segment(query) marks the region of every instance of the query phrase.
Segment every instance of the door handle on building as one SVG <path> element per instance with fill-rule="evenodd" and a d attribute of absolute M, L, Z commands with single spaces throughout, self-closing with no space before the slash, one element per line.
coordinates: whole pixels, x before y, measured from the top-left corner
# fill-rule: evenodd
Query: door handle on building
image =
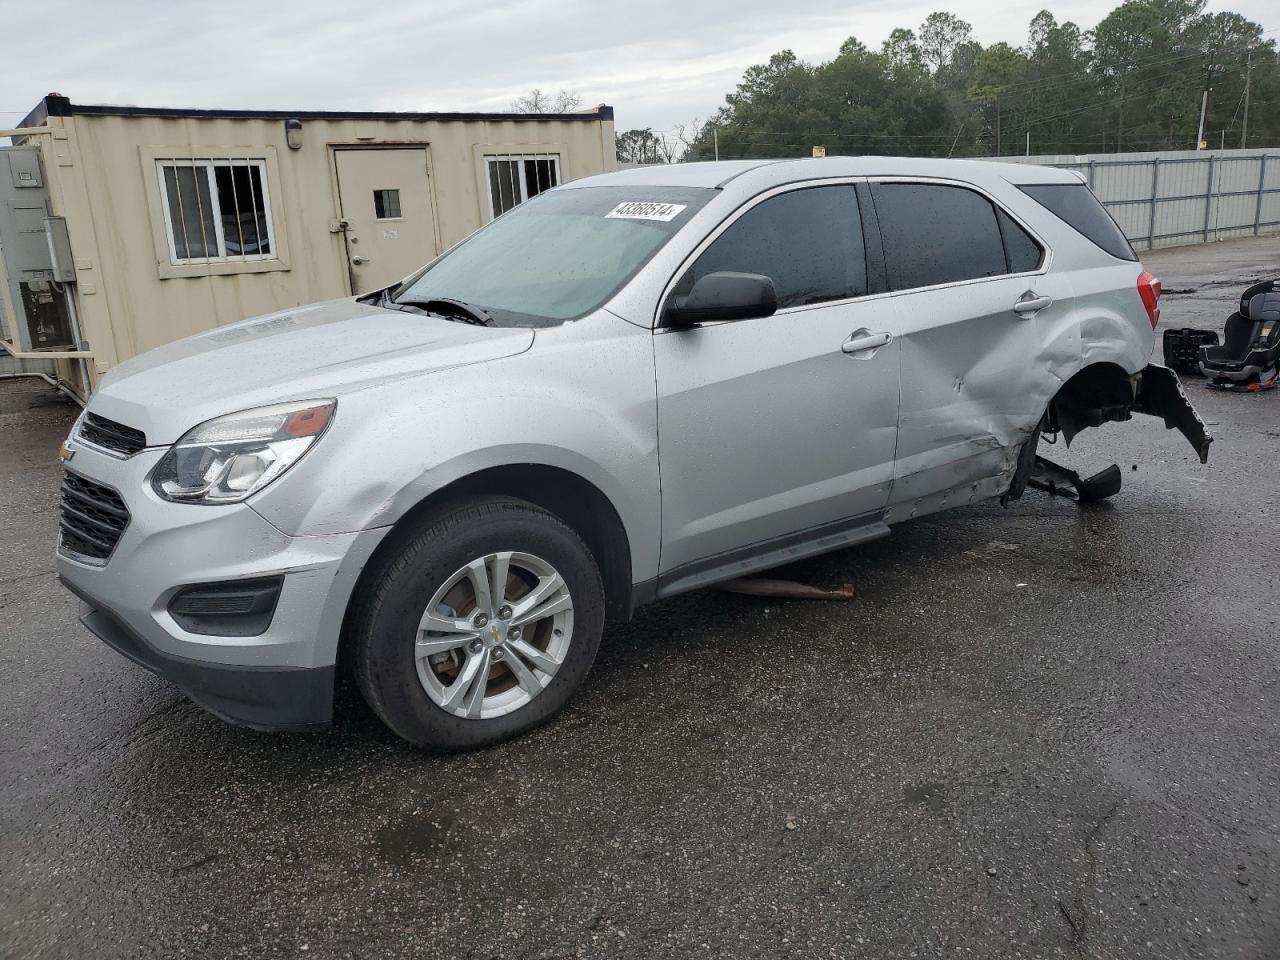
<path fill-rule="evenodd" d="M 1045 296 L 1038 296 L 1029 291 L 1013 305 L 1013 311 L 1023 317 L 1027 317 L 1052 305 L 1053 301 L 1051 297 Z"/>
<path fill-rule="evenodd" d="M 353 256 L 351 259 L 351 263 L 354 265 L 361 265 L 370 262 L 370 258 L 359 256 Z"/>
<path fill-rule="evenodd" d="M 850 355 L 872 350 L 886 345 L 892 341 L 892 335 L 887 332 L 872 333 L 865 329 L 859 329 L 852 334 L 843 343 L 841 349 L 843 353 Z"/>

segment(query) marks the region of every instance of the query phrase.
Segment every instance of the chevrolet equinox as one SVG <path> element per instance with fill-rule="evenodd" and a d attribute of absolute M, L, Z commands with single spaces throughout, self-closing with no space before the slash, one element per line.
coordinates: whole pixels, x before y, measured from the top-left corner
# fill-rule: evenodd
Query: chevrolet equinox
<path fill-rule="evenodd" d="M 639 604 L 888 534 L 895 523 L 990 497 L 1014 498 L 1051 465 L 1036 456 L 1038 440 L 1147 412 L 1182 430 L 1204 461 L 1210 439 L 1169 370 L 1150 364 L 1160 291 L 1114 222 L 1075 173 L 1019 164 L 898 158 L 686 163 L 629 170 L 570 182 L 519 205 L 401 282 L 377 293 L 286 310 L 170 343 L 112 369 L 66 439 L 57 562 L 62 581 L 82 600 L 81 620 L 110 647 L 172 681 L 215 715 L 261 729 L 310 729 L 331 721 L 336 677 L 350 674 L 375 712 L 404 739 L 452 751 L 491 744 L 535 727 L 562 707 L 591 667 L 607 617 L 627 618 Z"/>

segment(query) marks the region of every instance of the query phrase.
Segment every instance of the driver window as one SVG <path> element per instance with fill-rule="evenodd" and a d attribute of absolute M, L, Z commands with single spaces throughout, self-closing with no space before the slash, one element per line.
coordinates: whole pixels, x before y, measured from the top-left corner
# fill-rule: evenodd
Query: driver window
<path fill-rule="evenodd" d="M 866 262 L 856 190 L 852 184 L 802 188 L 767 199 L 744 214 L 705 250 L 677 285 L 676 294 L 686 294 L 696 280 L 710 273 L 725 271 L 760 274 L 772 278 L 780 308 L 847 299 L 867 294 Z"/>

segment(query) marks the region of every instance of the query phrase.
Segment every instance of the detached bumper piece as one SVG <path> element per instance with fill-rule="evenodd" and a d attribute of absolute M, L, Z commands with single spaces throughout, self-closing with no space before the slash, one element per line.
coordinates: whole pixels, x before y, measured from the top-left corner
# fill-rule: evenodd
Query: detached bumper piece
<path fill-rule="evenodd" d="M 1207 463 L 1209 447 L 1212 441 L 1205 424 L 1190 403 L 1176 375 L 1168 368 L 1151 363 L 1134 379 L 1134 394 L 1131 402 L 1119 403 L 1116 398 L 1103 395 L 1095 402 L 1091 395 L 1073 395 L 1068 403 L 1052 408 L 1052 425 L 1061 431 L 1067 442 L 1082 429 L 1111 421 L 1126 421 L 1133 412 L 1160 417 L 1169 429 L 1177 429 L 1187 438 L 1203 463 Z M 1024 486 L 1031 486 L 1057 496 L 1069 497 L 1082 504 L 1104 500 L 1120 492 L 1123 474 L 1115 463 L 1098 473 L 1086 478 L 1035 453 L 1039 439 L 1038 429 L 1019 457 L 1019 464 L 1006 499 L 1017 499 Z"/>
<path fill-rule="evenodd" d="M 1028 485 L 1047 492 L 1051 495 L 1068 497 L 1082 503 L 1097 502 L 1112 496 L 1121 491 L 1122 475 L 1118 466 L 1113 464 L 1093 476 L 1086 478 L 1043 457 L 1036 456 L 1033 469 L 1027 481 Z"/>
<path fill-rule="evenodd" d="M 1197 453 L 1202 463 L 1207 463 L 1209 449 L 1212 439 L 1205 424 L 1190 403 L 1176 375 L 1166 367 L 1150 364 L 1142 372 L 1133 407 L 1134 411 L 1163 419 L 1167 428 L 1177 429 L 1185 436 Z"/>
<path fill-rule="evenodd" d="M 110 613 L 86 602 L 81 603 L 80 620 L 96 636 L 119 653 L 148 670 L 174 683 L 196 703 L 227 722 L 265 731 L 291 730 L 300 731 L 323 729 L 332 721 L 335 667 L 296 668 L 235 666 L 194 660 L 164 654 L 153 647 Z"/>

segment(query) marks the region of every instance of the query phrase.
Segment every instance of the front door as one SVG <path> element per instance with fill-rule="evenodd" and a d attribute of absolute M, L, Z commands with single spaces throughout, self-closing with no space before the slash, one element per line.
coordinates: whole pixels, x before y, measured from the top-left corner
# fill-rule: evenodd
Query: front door
<path fill-rule="evenodd" d="M 335 150 L 342 216 L 347 222 L 345 240 L 353 293 L 362 293 L 388 286 L 413 272 L 437 254 L 426 147 L 404 148 L 340 148 Z"/>
<path fill-rule="evenodd" d="M 765 552 L 795 536 L 819 536 L 827 524 L 874 525 L 887 502 L 892 480 L 899 394 L 899 365 L 894 298 L 867 297 L 867 273 L 856 189 L 849 183 L 795 189 L 762 200 L 733 222 L 704 250 L 675 288 L 677 295 L 708 272 L 731 271 L 768 275 L 774 282 L 781 309 L 771 317 L 682 329 L 660 329 L 655 335 L 663 538 L 660 573 L 677 579 L 689 571 L 741 550 Z"/>

